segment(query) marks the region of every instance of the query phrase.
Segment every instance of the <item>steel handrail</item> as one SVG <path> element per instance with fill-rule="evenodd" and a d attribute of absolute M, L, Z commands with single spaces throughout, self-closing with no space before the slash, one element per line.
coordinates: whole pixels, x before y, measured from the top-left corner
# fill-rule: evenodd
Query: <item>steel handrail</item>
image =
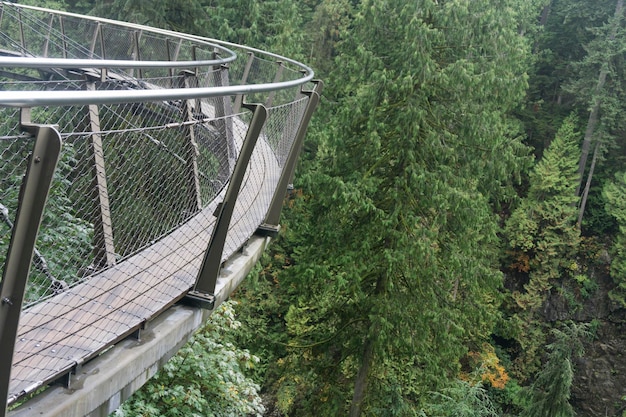
<path fill-rule="evenodd" d="M 180 39 L 200 41 L 206 45 L 220 50 L 222 55 L 227 55 L 227 58 L 217 59 L 221 62 L 229 62 L 233 60 L 237 57 L 235 52 L 217 43 L 206 41 L 180 32 L 168 31 L 148 26 L 109 19 L 90 16 L 40 7 L 14 3 L 7 1 L 1 1 L 2 5 L 24 9 L 28 9 L 50 14 L 63 16 L 92 21 L 98 23 L 105 23 L 126 28 L 131 28 L 157 34 L 166 34 Z"/>
<path fill-rule="evenodd" d="M 225 86 L 141 90 L 51 91 L 0 91 L 0 107 L 20 107 L 53 106 L 126 103 L 135 102 L 180 100 L 268 92 L 286 89 L 302 85 L 313 80 L 315 74 L 311 68 L 295 60 L 276 54 L 250 47 L 200 36 L 183 34 L 178 32 L 108 19 L 98 18 L 66 12 L 62 12 L 49 9 L 6 2 L 1 3 L 5 5 L 105 23 L 136 29 L 203 43 L 220 48 L 225 51 L 230 51 L 229 47 L 235 47 L 254 54 L 261 54 L 282 62 L 296 66 L 302 74 L 301 78 L 285 81 L 266 83 Z M 50 59 L 53 68 L 105 68 L 99 62 L 107 63 L 107 60 L 80 60 Z M 140 62 L 146 62 L 148 66 L 157 66 L 170 61 L 117 61 L 122 64 L 117 68 L 132 68 Z M 0 68 L 3 61 L 9 66 L 19 66 L 19 58 L 0 58 Z M 169 67 L 192 66 L 196 61 L 172 61 Z M 40 62 L 43 68 L 46 58 L 29 58 L 21 63 Z M 24 64 L 23 68 L 33 68 Z M 125 67 L 133 62 L 133 66 Z M 109 60 L 111 64 L 116 60 Z M 186 65 L 177 64 L 182 62 Z"/>
<path fill-rule="evenodd" d="M 127 69 L 134 68 L 185 68 L 214 66 L 226 64 L 235 60 L 237 56 L 230 56 L 224 59 L 181 61 L 148 61 L 126 60 L 94 59 L 49 58 L 29 57 L 0 57 L 0 67 L 23 68 L 78 68 L 103 69 L 123 68 Z"/>

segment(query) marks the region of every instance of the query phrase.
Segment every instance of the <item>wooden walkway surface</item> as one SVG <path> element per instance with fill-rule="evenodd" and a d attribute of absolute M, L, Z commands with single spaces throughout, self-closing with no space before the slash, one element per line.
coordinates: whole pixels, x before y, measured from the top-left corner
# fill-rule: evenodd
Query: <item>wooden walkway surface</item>
<path fill-rule="evenodd" d="M 66 375 L 116 343 L 132 334 L 184 296 L 194 283 L 215 223 L 214 210 L 223 197 L 224 190 L 209 205 L 183 225 L 140 252 L 93 276 L 88 280 L 23 312 L 21 318 L 15 347 L 8 400 L 9 404 L 41 387 Z M 247 170 L 235 209 L 222 259 L 226 259 L 242 247 L 262 222 L 272 197 L 280 172 L 275 156 L 264 138 L 260 137 Z"/>

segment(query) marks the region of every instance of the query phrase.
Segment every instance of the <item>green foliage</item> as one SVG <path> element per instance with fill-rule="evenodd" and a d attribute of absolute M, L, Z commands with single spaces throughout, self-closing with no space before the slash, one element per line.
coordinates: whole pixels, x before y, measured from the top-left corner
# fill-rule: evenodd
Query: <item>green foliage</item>
<path fill-rule="evenodd" d="M 577 165 L 579 152 L 577 144 L 580 135 L 576 130 L 576 118 L 571 116 L 565 119 L 556 136 L 530 174 L 528 195 L 513 212 L 506 223 L 505 232 L 513 257 L 511 267 L 521 274 L 528 274 L 529 278 L 522 291 L 515 291 L 511 294 L 513 303 L 508 308 L 507 324 L 521 347 L 522 353 L 516 358 L 514 369 L 518 377 L 525 379 L 538 368 L 540 350 L 545 338 L 541 324 L 534 317 L 557 282 L 570 277 L 577 271 L 576 256 L 580 240 L 579 231 L 576 225 L 576 205 Z M 570 280 L 575 285 L 579 286 L 577 280 Z"/>
<path fill-rule="evenodd" d="M 576 226 L 576 197 L 575 192 L 578 181 L 577 166 L 579 152 L 577 144 L 580 135 L 576 130 L 576 117 L 570 117 L 565 119 L 555 138 L 531 173 L 528 195 L 507 221 L 505 231 L 510 246 L 518 259 L 521 253 L 528 258 L 527 265 L 516 267 L 522 272 L 530 272 L 530 281 L 525 287 L 526 292 L 516 297 L 516 301 L 523 309 L 537 310 L 543 302 L 553 283 L 570 271 L 575 258 L 579 242 L 579 232 Z"/>
<path fill-rule="evenodd" d="M 165 365 L 161 371 L 117 410 L 112 416 L 119 417 L 129 416 L 160 417 L 220 417 L 249 415 L 260 416 L 264 414 L 264 407 L 258 394 L 259 388 L 245 373 L 256 366 L 259 359 L 245 350 L 240 349 L 230 341 L 229 334 L 241 325 L 235 318 L 233 302 L 227 302 L 218 308 L 212 315 L 206 326 L 201 330 Z"/>
<path fill-rule="evenodd" d="M 514 1 L 497 11 L 489 1 L 418 2 L 410 5 L 400 1 L 365 1 L 356 7 L 350 31 L 337 44 L 337 69 L 329 79 L 337 104 L 325 110 L 329 116 L 325 131 L 317 138 L 316 160 L 298 177 L 304 191 L 292 229 L 288 228 L 290 266 L 282 265 L 271 273 L 280 284 L 287 306 L 281 308 L 288 337 L 284 354 L 277 362 L 279 376 L 270 383 L 284 412 L 302 415 L 346 415 L 351 395 L 365 393 L 360 407 L 362 415 L 417 415 L 429 391 L 438 391 L 458 376 L 460 361 L 469 347 L 487 340 L 493 325 L 502 277 L 495 263 L 498 241 L 495 208 L 514 195 L 511 185 L 527 162 L 526 151 L 519 141 L 517 124 L 508 115 L 523 97 L 526 82 L 524 73 L 529 44 L 518 34 L 519 12 Z M 367 374 L 366 383 L 355 382 L 361 374 Z"/>
<path fill-rule="evenodd" d="M 72 185 L 69 177 L 76 164 L 76 152 L 72 144 L 64 143 L 63 151 L 53 178 L 37 241 L 36 248 L 42 256 L 34 255 L 24 304 L 28 305 L 61 289 L 58 285 L 70 285 L 80 277 L 79 270 L 90 257 L 92 249 L 93 227 L 76 213 L 74 205 L 70 198 Z M 17 209 L 19 192 L 23 174 L 26 168 L 24 164 L 29 151 L 27 140 L 22 140 L 24 144 L 12 144 L 6 150 L 6 154 L 14 159 L 5 162 L 0 169 L 2 190 L 0 203 L 8 209 L 10 219 L 14 219 Z M 0 239 L 0 266 L 4 264 L 12 231 L 2 218 Z"/>
<path fill-rule="evenodd" d="M 452 387 L 443 390 L 439 393 L 433 393 L 429 402 L 424 409 L 424 416 L 433 417 L 496 417 L 500 415 L 496 407 L 491 400 L 487 392 L 480 383 L 476 384 L 471 384 L 467 381 L 457 380 Z"/>
<path fill-rule="evenodd" d="M 301 4 L 290 0 L 275 0 L 259 2 L 252 0 L 245 0 L 234 2 L 226 0 L 190 0 L 182 2 L 178 0 L 139 1 L 119 0 L 67 0 L 68 8 L 73 11 L 119 20 L 190 33 L 277 52 L 293 58 L 301 58 L 304 38 L 300 13 Z"/>
<path fill-rule="evenodd" d="M 611 275 L 617 287 L 611 293 L 612 298 L 626 307 L 626 172 L 616 174 L 614 182 L 607 182 L 604 187 L 603 191 L 603 195 L 606 202 L 606 211 L 616 219 L 619 226 L 619 230 L 615 239 L 613 246 L 613 258 L 611 262 Z"/>
<path fill-rule="evenodd" d="M 585 324 L 570 323 L 563 326 L 562 330 L 552 329 L 553 342 L 545 347 L 549 352 L 546 362 L 533 383 L 529 395 L 529 406 L 522 413 L 521 417 L 573 417 L 575 413 L 569 402 L 574 371 L 572 361 L 576 357 L 582 356 L 583 352 L 582 341 L 591 337 L 589 326 Z"/>

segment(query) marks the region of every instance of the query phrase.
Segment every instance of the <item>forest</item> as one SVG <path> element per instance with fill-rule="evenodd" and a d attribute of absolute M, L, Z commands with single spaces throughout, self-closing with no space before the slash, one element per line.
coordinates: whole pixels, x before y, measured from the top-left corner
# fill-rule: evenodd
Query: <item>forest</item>
<path fill-rule="evenodd" d="M 178 30 L 272 51 L 308 63 L 324 83 L 323 98 L 310 126 L 292 191 L 285 200 L 280 234 L 244 286 L 153 380 L 119 409 L 114 416 L 410 416 L 429 417 L 518 416 L 523 417 L 626 416 L 626 338 L 622 329 L 626 318 L 626 119 L 626 13 L 623 0 L 133 0 L 22 0 L 30 4 Z"/>

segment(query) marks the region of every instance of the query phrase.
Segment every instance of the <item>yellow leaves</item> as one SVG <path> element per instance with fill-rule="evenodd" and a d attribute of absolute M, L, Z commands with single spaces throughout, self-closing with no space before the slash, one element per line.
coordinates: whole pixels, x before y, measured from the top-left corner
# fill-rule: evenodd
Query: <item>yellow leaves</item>
<path fill-rule="evenodd" d="M 507 251 L 507 253 L 513 258 L 513 262 L 509 266 L 510 269 L 515 271 L 520 272 L 528 273 L 531 268 L 530 261 L 530 257 L 527 253 L 520 251 Z"/>
<path fill-rule="evenodd" d="M 497 389 L 504 389 L 510 378 L 503 365 L 501 365 L 493 346 L 487 343 L 483 343 L 481 352 L 469 352 L 467 358 L 471 369 L 473 369 L 471 373 L 465 372 L 461 372 L 460 379 L 474 384 L 480 381 L 488 384 Z"/>

